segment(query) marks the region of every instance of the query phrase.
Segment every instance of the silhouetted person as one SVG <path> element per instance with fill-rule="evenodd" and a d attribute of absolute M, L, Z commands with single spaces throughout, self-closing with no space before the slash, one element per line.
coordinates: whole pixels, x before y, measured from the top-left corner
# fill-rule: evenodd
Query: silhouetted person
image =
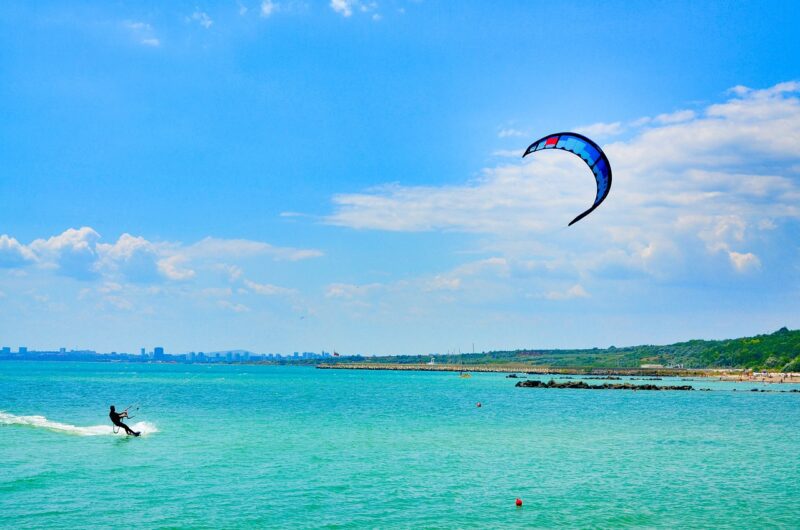
<path fill-rule="evenodd" d="M 113 424 L 118 427 L 124 429 L 127 435 L 139 436 L 140 432 L 136 432 L 129 428 L 126 424 L 122 423 L 121 419 L 129 417 L 127 411 L 123 411 L 122 413 L 116 413 L 115 408 L 112 404 L 110 408 L 109 416 Z"/>

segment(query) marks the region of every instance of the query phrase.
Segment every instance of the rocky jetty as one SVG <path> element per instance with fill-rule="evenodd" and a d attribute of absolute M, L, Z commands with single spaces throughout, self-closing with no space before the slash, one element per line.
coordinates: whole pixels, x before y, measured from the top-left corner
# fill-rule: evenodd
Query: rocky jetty
<path fill-rule="evenodd" d="M 689 391 L 694 390 L 692 386 L 688 385 L 676 386 L 659 386 L 651 384 L 646 384 L 638 385 L 627 383 L 616 384 L 608 383 L 597 385 L 591 385 L 583 381 L 556 382 L 554 379 L 547 382 L 538 380 L 517 381 L 516 387 L 541 388 L 582 389 L 586 389 L 639 390 L 674 390 Z"/>

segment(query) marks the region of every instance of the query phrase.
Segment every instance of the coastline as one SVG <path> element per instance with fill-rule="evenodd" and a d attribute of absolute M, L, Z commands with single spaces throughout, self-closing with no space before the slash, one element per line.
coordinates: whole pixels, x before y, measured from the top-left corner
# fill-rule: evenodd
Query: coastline
<path fill-rule="evenodd" d="M 317 365 L 316 369 L 373 370 L 402 371 L 476 372 L 501 373 L 524 373 L 532 375 L 596 375 L 607 376 L 611 375 L 630 376 L 705 376 L 707 371 L 699 369 L 605 368 L 557 367 L 534 367 L 530 365 L 521 363 L 514 363 L 483 365 L 438 364 L 432 365 L 411 363 L 407 364 L 393 363 L 322 363 Z"/>
<path fill-rule="evenodd" d="M 729 382 L 758 382 L 772 384 L 800 384 L 800 373 L 788 373 L 754 372 L 741 369 L 683 369 L 661 368 L 629 368 L 535 367 L 523 364 L 470 365 L 448 364 L 435 364 L 365 363 L 323 363 L 317 365 L 316 369 L 355 370 L 416 371 L 484 373 L 522 373 L 533 375 L 616 376 L 671 377 L 700 377 Z"/>

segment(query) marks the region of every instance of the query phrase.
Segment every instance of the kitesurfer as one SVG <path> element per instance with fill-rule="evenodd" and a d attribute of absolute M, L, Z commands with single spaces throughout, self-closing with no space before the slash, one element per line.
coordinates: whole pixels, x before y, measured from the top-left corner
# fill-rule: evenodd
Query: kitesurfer
<path fill-rule="evenodd" d="M 127 435 L 139 436 L 140 432 L 134 431 L 120 420 L 123 418 L 127 418 L 128 414 L 127 409 L 121 413 L 117 413 L 114 404 L 110 406 L 109 416 L 113 424 L 118 427 L 124 429 Z"/>

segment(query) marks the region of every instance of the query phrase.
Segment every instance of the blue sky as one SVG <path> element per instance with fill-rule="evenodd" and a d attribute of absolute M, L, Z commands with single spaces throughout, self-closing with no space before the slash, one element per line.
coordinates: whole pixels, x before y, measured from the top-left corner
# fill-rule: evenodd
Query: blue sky
<path fill-rule="evenodd" d="M 800 326 L 800 36 L 797 3 L 640 2 L 548 3 L 331 0 L 316 2 L 6 2 L 0 27 L 0 344 L 133 351 L 158 344 L 173 352 L 235 348 L 264 352 L 331 349 L 349 353 L 415 353 L 531 347 L 586 347 L 738 336 Z M 543 153 L 522 162 L 524 147 L 541 136 L 561 130 L 580 130 L 604 145 L 616 177 L 609 199 L 593 214 L 567 230 L 565 224 L 591 203 L 594 193 L 590 172 L 568 153 Z"/>

